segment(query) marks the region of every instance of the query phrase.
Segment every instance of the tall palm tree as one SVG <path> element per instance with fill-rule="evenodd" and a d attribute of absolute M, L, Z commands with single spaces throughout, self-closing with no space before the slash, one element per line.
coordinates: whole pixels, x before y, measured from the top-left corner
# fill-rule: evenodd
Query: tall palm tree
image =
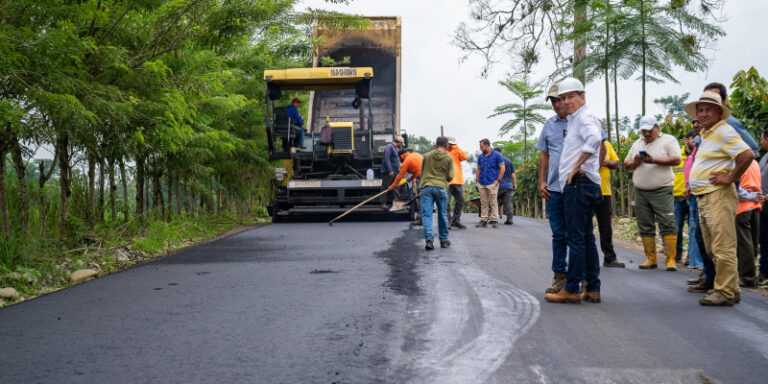
<path fill-rule="evenodd" d="M 514 130 L 519 129 L 518 135 L 513 134 L 513 137 L 521 137 L 524 145 L 524 164 L 528 159 L 528 152 L 527 139 L 535 130 L 535 124 L 543 124 L 546 118 L 535 111 L 546 110 L 552 108 L 546 104 L 537 104 L 533 102 L 545 92 L 539 88 L 541 83 L 531 84 L 527 75 L 519 79 L 509 79 L 498 82 L 512 93 L 523 103 L 509 103 L 498 106 L 494 109 L 494 113 L 488 116 L 488 118 L 504 115 L 512 115 L 511 119 L 505 122 L 499 129 L 499 135 L 502 137 Z"/>
<path fill-rule="evenodd" d="M 622 7 L 622 12 L 625 16 L 621 26 L 623 37 L 618 40 L 614 50 L 620 52 L 639 66 L 640 74 L 638 78 L 642 83 L 642 114 L 646 115 L 646 83 L 650 81 L 660 83 L 666 80 L 678 82 L 671 72 L 673 66 L 679 66 L 690 72 L 700 71 L 707 68 L 708 63 L 702 52 L 709 42 L 725 34 L 722 29 L 686 11 L 682 4 L 662 2 L 658 0 L 626 0 Z"/>

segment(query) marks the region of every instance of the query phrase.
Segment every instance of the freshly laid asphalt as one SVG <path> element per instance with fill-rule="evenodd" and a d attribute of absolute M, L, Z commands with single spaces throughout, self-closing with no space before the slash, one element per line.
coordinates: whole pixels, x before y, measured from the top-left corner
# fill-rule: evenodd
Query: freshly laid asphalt
<path fill-rule="evenodd" d="M 700 295 L 685 292 L 685 281 L 693 272 L 641 271 L 635 266 L 644 260 L 639 254 L 619 248 L 617 253 L 628 269 L 602 269 L 602 304 L 551 304 L 542 299 L 551 278 L 550 230 L 546 221 L 516 218 L 514 226 L 451 231 L 452 248 L 424 251 L 420 227 L 409 229 L 405 222 L 292 223 L 268 225 L 168 256 L 162 259 L 0 310 L 0 383 L 548 383 L 768 383 L 768 297 L 743 290 L 741 303 L 733 307 L 713 308 L 698 305 Z M 472 225 L 477 217 L 466 217 L 466 224 Z"/>

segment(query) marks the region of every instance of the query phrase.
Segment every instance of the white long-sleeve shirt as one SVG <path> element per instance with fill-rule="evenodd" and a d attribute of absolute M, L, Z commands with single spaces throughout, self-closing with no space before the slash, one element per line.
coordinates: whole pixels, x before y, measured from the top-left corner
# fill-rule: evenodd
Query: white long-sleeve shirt
<path fill-rule="evenodd" d="M 602 130 L 599 118 L 585 105 L 568 117 L 567 132 L 565 138 L 564 145 L 560 160 L 559 173 L 560 183 L 564 188 L 567 179 L 578 159 L 582 153 L 589 153 L 592 155 L 582 164 L 581 169 L 591 181 L 599 185 L 601 180 L 599 173 L 599 148 L 602 141 Z"/>

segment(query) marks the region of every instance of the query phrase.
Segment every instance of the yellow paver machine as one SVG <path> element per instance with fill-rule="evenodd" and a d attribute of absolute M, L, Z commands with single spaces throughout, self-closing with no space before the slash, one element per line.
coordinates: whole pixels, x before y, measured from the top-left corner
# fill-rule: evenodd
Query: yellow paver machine
<path fill-rule="evenodd" d="M 381 188 L 380 170 L 384 148 L 401 133 L 399 124 L 400 64 L 400 19 L 396 17 L 372 17 L 370 29 L 345 31 L 316 29 L 315 36 L 322 36 L 325 41 L 315 53 L 315 67 L 272 70 L 264 71 L 264 80 L 267 84 L 267 117 L 266 126 L 271 160 L 282 160 L 282 166 L 275 170 L 275 196 L 270 211 L 274 221 L 308 215 L 340 213 L 378 193 Z M 309 110 L 305 125 L 304 149 L 295 147 L 296 135 L 285 107 L 288 98 L 283 97 L 283 91 L 310 91 Z M 407 219 L 412 212 L 392 212 L 379 207 L 378 201 L 373 201 L 358 210 L 364 213 L 381 217 Z M 319 67 L 320 57 L 330 57 L 339 62 L 349 60 L 351 67 Z M 407 197 L 413 193 L 407 187 L 398 187 L 398 193 Z"/>

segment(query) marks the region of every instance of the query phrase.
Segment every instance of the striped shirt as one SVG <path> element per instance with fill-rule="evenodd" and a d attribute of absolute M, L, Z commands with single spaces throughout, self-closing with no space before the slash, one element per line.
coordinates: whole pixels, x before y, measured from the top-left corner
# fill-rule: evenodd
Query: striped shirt
<path fill-rule="evenodd" d="M 689 178 L 689 184 L 693 195 L 701 195 L 709 193 L 721 188 L 727 187 L 727 185 L 712 185 L 709 181 L 709 174 L 715 172 L 731 172 L 735 167 L 735 158 L 741 153 L 750 149 L 737 132 L 724 121 L 720 121 L 712 127 L 701 132 L 702 141 L 693 164 Z"/>

